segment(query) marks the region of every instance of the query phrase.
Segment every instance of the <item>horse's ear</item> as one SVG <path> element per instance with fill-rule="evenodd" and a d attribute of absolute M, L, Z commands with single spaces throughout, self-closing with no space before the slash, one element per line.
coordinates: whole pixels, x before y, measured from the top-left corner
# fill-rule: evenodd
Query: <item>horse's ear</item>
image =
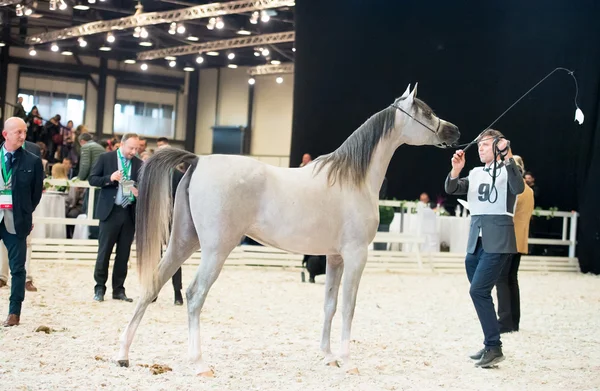
<path fill-rule="evenodd" d="M 417 97 L 417 93 L 418 81 L 415 85 L 415 86 L 411 94 L 411 98 L 413 99 Z"/>
<path fill-rule="evenodd" d="M 408 84 L 407 88 L 403 94 L 399 99 L 400 100 L 402 100 L 408 97 L 410 93 L 410 84 Z"/>

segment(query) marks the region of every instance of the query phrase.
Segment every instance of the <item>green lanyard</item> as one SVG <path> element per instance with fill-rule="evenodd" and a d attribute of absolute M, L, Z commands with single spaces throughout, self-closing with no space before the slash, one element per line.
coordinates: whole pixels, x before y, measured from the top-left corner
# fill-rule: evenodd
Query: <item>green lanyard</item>
<path fill-rule="evenodd" d="M 122 155 L 119 148 L 119 150 L 117 150 L 119 159 L 121 160 L 122 168 L 124 175 L 125 179 L 128 180 L 130 179 L 129 173 L 130 171 L 130 167 L 127 163 L 127 161 Z"/>
<path fill-rule="evenodd" d="M 12 168 L 7 172 L 6 168 L 5 157 L 4 156 L 0 159 L 1 161 L 1 165 L 3 177 L 5 185 L 7 185 L 10 181 L 10 179 L 12 175 Z M 11 155 L 11 160 L 12 158 L 12 153 Z"/>

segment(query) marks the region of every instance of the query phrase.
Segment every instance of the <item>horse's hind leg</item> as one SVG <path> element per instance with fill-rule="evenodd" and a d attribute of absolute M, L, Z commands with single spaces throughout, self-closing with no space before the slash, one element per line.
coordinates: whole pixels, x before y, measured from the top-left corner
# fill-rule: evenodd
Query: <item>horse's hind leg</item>
<path fill-rule="evenodd" d="M 202 259 L 193 281 L 188 288 L 186 293 L 188 309 L 189 333 L 189 354 L 197 374 L 204 377 L 213 377 L 215 372 L 205 363 L 202 357 L 200 330 L 200 314 L 209 291 L 221 272 L 224 263 L 229 254 L 239 242 L 242 234 L 239 235 L 228 232 L 226 237 L 217 237 L 212 240 L 203 240 Z"/>
<path fill-rule="evenodd" d="M 341 279 L 343 272 L 343 261 L 341 256 L 337 255 L 330 256 L 327 256 L 326 273 L 324 312 L 324 320 L 321 343 L 321 349 L 325 355 L 324 362 L 326 365 L 337 366 L 337 362 L 331 350 L 330 338 L 332 322 L 334 316 L 337 308 L 338 295 Z"/>
<path fill-rule="evenodd" d="M 157 285 L 144 292 L 137 304 L 132 318 L 128 325 L 122 334 L 120 340 L 120 349 L 117 360 L 120 366 L 129 366 L 128 353 L 136 331 L 148 306 L 157 295 L 160 290 L 164 285 L 175 273 L 182 264 L 196 251 L 201 247 L 198 238 L 189 210 L 189 204 L 184 191 L 182 196 L 178 198 L 175 208 L 173 222 L 173 227 L 167 249 L 163 257 L 158 266 L 157 281 Z"/>

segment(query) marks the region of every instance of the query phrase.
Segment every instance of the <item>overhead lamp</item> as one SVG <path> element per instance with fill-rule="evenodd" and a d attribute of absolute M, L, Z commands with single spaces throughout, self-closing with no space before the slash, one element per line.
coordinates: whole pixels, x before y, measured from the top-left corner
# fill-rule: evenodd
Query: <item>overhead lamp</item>
<path fill-rule="evenodd" d="M 82 47 L 82 48 L 87 46 L 87 42 L 83 37 L 79 37 L 78 40 L 79 46 Z"/>
<path fill-rule="evenodd" d="M 281 84 L 283 83 L 283 78 L 281 77 L 277 77 L 276 79 L 276 83 Z"/>
<path fill-rule="evenodd" d="M 146 63 L 142 63 L 140 67 L 142 69 L 140 70 L 146 71 L 148 69 L 148 65 Z"/>
<path fill-rule="evenodd" d="M 254 85 L 256 81 L 254 78 L 250 78 L 248 81 L 248 82 L 250 85 Z"/>
<path fill-rule="evenodd" d="M 200 55 L 196 58 L 196 62 L 199 64 L 200 64 L 204 62 L 204 58 Z"/>
<path fill-rule="evenodd" d="M 192 67 L 184 67 L 183 70 L 187 72 L 193 72 L 195 69 Z"/>
<path fill-rule="evenodd" d="M 116 42 L 115 41 L 115 36 L 111 33 L 110 32 L 107 34 L 106 41 L 110 43 Z"/>
<path fill-rule="evenodd" d="M 29 49 L 29 55 L 31 56 L 35 56 L 37 53 L 34 47 L 32 45 Z"/>
<path fill-rule="evenodd" d="M 56 52 L 60 51 L 59 50 L 59 46 L 55 43 L 54 42 L 51 46 L 51 51 Z"/>

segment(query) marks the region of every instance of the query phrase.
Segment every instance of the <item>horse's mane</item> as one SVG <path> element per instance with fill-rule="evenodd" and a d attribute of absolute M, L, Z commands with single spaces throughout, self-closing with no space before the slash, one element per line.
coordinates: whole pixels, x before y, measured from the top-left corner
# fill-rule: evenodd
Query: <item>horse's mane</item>
<path fill-rule="evenodd" d="M 396 108 L 389 107 L 375 114 L 350 135 L 346 141 L 336 150 L 329 154 L 321 156 L 315 160 L 315 174 L 319 172 L 326 166 L 328 166 L 328 182 L 332 185 L 338 180 L 340 184 L 351 183 L 359 187 L 364 183 L 370 164 L 374 150 L 380 140 L 391 132 L 395 124 L 395 114 Z"/>

